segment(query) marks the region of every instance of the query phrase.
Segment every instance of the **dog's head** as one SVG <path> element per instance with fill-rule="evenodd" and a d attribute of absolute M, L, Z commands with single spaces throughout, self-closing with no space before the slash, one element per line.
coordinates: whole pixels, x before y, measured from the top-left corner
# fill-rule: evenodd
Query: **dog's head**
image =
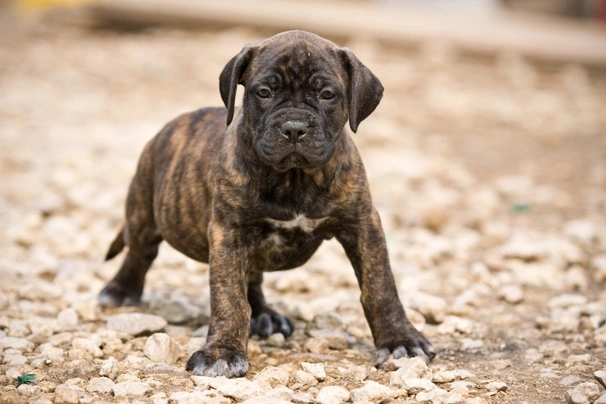
<path fill-rule="evenodd" d="M 262 41 L 250 44 L 228 62 L 220 76 L 220 93 L 228 110 L 227 125 L 232 122 L 237 85 L 244 85 L 244 117 L 252 129 L 252 145 L 261 161 L 280 170 L 295 168 L 318 167 L 326 164 L 334 153 L 336 141 L 348 119 L 352 131 L 356 132 L 359 123 L 371 114 L 381 100 L 383 88 L 379 80 L 358 59 L 352 52 L 314 34 L 302 31 L 288 31 Z"/>

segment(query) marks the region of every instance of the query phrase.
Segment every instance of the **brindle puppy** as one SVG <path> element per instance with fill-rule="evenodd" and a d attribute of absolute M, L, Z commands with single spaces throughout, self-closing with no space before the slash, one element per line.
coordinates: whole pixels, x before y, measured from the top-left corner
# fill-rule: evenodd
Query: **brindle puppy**
<path fill-rule="evenodd" d="M 113 258 L 127 245 L 129 250 L 120 270 L 99 295 L 101 306 L 133 305 L 140 302 L 146 273 L 157 254 L 159 244 L 163 239 L 190 258 L 210 263 L 211 319 L 206 345 L 188 360 L 187 369 L 198 375 L 235 377 L 244 375 L 248 370 L 247 341 L 250 333 L 265 337 L 277 331 L 288 337 L 293 331 L 293 323 L 267 305 L 261 287 L 264 271 L 277 271 L 299 267 L 308 260 L 324 240 L 334 237 L 342 244 L 353 266 L 361 291 L 361 302 L 378 350 L 377 361 L 379 366 L 390 356 L 418 356 L 429 362 L 436 354 L 428 340 L 411 325 L 399 300 L 390 266 L 380 219 L 373 205 L 363 165 L 356 147 L 344 127 L 348 120 L 352 132 L 377 107 L 384 89 L 378 79 L 350 52 L 316 35 L 301 31 L 289 31 L 247 46 L 226 65 L 220 76 L 220 93 L 227 108 L 206 108 L 179 117 L 171 122 L 145 147 L 127 197 L 125 225 L 109 248 L 107 259 Z M 243 108 L 234 108 L 237 84 L 245 86 Z"/>

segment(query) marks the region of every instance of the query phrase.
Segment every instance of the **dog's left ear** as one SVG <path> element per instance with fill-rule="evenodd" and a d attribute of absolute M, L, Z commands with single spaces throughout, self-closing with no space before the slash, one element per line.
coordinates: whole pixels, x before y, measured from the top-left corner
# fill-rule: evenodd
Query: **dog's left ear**
<path fill-rule="evenodd" d="M 255 47 L 251 46 L 246 46 L 235 56 L 227 63 L 220 75 L 219 82 L 220 93 L 223 101 L 228 111 L 227 116 L 227 126 L 233 121 L 235 100 L 237 89 L 237 85 L 242 83 L 241 82 L 242 77 L 253 55 Z"/>
<path fill-rule="evenodd" d="M 372 113 L 378 105 L 382 97 L 384 88 L 378 78 L 348 49 L 341 49 L 341 56 L 346 70 L 349 76 L 349 92 L 348 96 L 349 122 L 351 130 L 355 133 L 360 123 Z"/>

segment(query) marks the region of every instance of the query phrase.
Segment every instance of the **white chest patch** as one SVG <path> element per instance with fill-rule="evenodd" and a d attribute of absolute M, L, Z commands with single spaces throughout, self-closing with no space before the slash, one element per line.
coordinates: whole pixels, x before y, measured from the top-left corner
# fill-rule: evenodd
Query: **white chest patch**
<path fill-rule="evenodd" d="M 306 233 L 310 233 L 324 221 L 326 220 L 326 218 L 312 219 L 307 218 L 304 214 L 296 215 L 294 219 L 288 221 L 284 221 L 267 218 L 265 220 L 272 225 L 277 228 L 286 229 L 292 229 L 299 228 Z"/>

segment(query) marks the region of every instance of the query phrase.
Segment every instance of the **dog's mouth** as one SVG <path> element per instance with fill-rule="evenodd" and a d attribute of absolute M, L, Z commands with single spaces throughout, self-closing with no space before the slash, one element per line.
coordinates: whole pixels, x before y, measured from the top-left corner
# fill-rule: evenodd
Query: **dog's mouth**
<path fill-rule="evenodd" d="M 281 171 L 297 168 L 308 168 L 319 167 L 325 165 L 333 154 L 334 146 L 328 143 L 313 146 L 298 144 L 281 145 L 277 146 L 267 142 L 261 142 L 257 147 L 257 153 L 263 162 Z"/>

